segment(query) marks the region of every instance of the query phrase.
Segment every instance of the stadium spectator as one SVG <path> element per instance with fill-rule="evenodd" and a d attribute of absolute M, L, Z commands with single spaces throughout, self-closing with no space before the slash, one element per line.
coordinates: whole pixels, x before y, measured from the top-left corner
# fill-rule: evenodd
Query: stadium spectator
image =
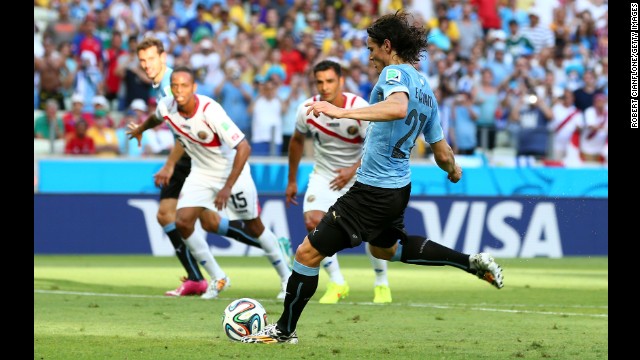
<path fill-rule="evenodd" d="M 232 59 L 227 62 L 225 66 L 225 79 L 213 91 L 214 96 L 230 117 L 242 132 L 250 139 L 251 129 L 251 119 L 248 110 L 253 98 L 253 90 L 249 84 L 242 80 L 242 74 L 240 66 L 237 61 Z"/>
<path fill-rule="evenodd" d="M 73 92 L 83 97 L 83 111 L 91 113 L 94 112 L 92 100 L 94 96 L 104 93 L 104 81 L 102 72 L 98 66 L 95 54 L 89 50 L 85 50 L 81 53 L 79 66 L 74 79 Z"/>
<path fill-rule="evenodd" d="M 580 150 L 584 161 L 600 163 L 604 162 L 604 156 L 605 146 L 608 142 L 608 105 L 606 95 L 597 93 L 594 97 L 594 101 L 593 105 L 584 111 L 585 127 L 581 132 L 580 143 Z"/>
<path fill-rule="evenodd" d="M 44 55 L 40 58 L 34 58 L 34 70 L 39 74 L 39 90 L 38 101 L 40 109 L 44 109 L 46 101 L 50 99 L 56 100 L 60 109 L 65 109 L 61 75 L 65 66 L 65 60 L 56 50 L 55 45 L 51 39 L 44 38 Z"/>
<path fill-rule="evenodd" d="M 491 150 L 495 147 L 496 127 L 496 118 L 495 114 L 498 109 L 500 99 L 500 95 L 497 87 L 493 85 L 493 72 L 487 68 L 481 69 L 481 83 L 477 87 L 475 93 L 474 102 L 478 107 L 478 118 L 476 122 L 477 130 L 477 144 L 485 150 Z"/>
<path fill-rule="evenodd" d="M 178 17 L 174 15 L 172 3 L 172 0 L 161 0 L 158 8 L 153 11 L 152 16 L 148 20 L 146 24 L 146 29 L 155 29 L 155 23 L 159 17 L 164 17 L 167 25 L 167 31 L 171 33 L 175 34 L 182 25 Z"/>
<path fill-rule="evenodd" d="M 543 26 L 540 22 L 540 17 L 539 10 L 531 9 L 529 11 L 529 18 L 530 22 L 529 26 L 522 28 L 522 35 L 528 39 L 529 39 L 533 47 L 533 52 L 537 54 L 544 48 L 549 47 L 555 47 L 555 37 L 553 32 L 547 27 Z"/>
<path fill-rule="evenodd" d="M 57 101 L 53 99 L 48 99 L 45 104 L 45 112 L 40 117 L 36 118 L 34 125 L 34 137 L 44 139 L 62 139 L 64 136 L 64 125 L 62 119 L 57 115 L 58 107 Z"/>
<path fill-rule="evenodd" d="M 583 120 L 581 111 L 574 106 L 574 99 L 573 92 L 565 88 L 559 102 L 552 106 L 553 119 L 548 123 L 548 127 L 551 134 L 552 144 L 551 159 L 567 163 L 579 157 L 579 150 L 576 148 L 572 151 L 571 147 L 575 147 L 576 143 L 572 145 L 572 140 L 577 143 L 579 140 L 579 131 L 583 126 Z"/>
<path fill-rule="evenodd" d="M 257 97 L 251 105 L 249 111 L 252 115 L 251 126 L 252 126 L 251 139 L 252 155 L 261 156 L 276 155 L 281 153 L 282 143 L 282 117 L 284 112 L 284 108 L 281 100 L 277 95 L 278 90 L 277 85 L 273 80 L 267 79 L 260 87 L 259 93 Z M 270 149 L 273 144 L 274 150 Z"/>
<path fill-rule="evenodd" d="M 76 155 L 91 155 L 95 154 L 95 146 L 92 138 L 86 135 L 88 125 L 83 119 L 75 123 L 74 130 L 70 137 L 66 142 L 65 149 L 65 154 Z"/>
<path fill-rule="evenodd" d="M 49 38 L 55 47 L 59 46 L 62 42 L 67 42 L 71 43 L 76 35 L 78 24 L 72 20 L 69 13 L 69 4 L 66 2 L 60 2 L 57 8 L 57 17 L 48 23 L 44 32 L 44 38 Z"/>
<path fill-rule="evenodd" d="M 94 125 L 88 128 L 86 135 L 94 141 L 96 155 L 103 157 L 114 157 L 118 155 L 120 151 L 117 136 L 114 128 L 110 127 L 108 123 L 107 114 L 106 110 L 96 110 L 94 113 Z"/>
<path fill-rule="evenodd" d="M 116 31 L 112 33 L 111 46 L 104 53 L 104 69 L 105 73 L 104 90 L 104 95 L 108 101 L 117 103 L 122 81 L 121 77 L 117 75 L 116 71 L 120 57 L 127 54 L 127 52 L 123 47 L 123 43 L 122 34 Z"/>
<path fill-rule="evenodd" d="M 478 144 L 477 139 L 478 130 L 476 124 L 480 110 L 478 106 L 474 105 L 471 92 L 465 91 L 460 91 L 456 96 L 451 111 L 450 126 L 453 127 L 455 134 L 455 140 L 451 145 L 455 154 L 469 155 L 473 155 Z"/>
<path fill-rule="evenodd" d="M 594 71 L 591 69 L 589 69 L 584 72 L 583 79 L 584 85 L 574 91 L 575 105 L 578 109 L 584 112 L 593 105 L 595 95 L 602 93 L 602 91 L 596 87 L 596 77 Z"/>
<path fill-rule="evenodd" d="M 458 55 L 463 58 L 468 59 L 471 57 L 471 51 L 475 43 L 482 40 L 484 35 L 480 23 L 471 16 L 475 14 L 472 7 L 469 3 L 465 3 L 462 7 L 461 17 L 458 21 L 458 27 L 460 32 L 460 36 L 458 44 Z"/>
<path fill-rule="evenodd" d="M 79 94 L 73 94 L 71 97 L 71 110 L 70 110 L 64 114 L 62 119 L 65 127 L 64 133 L 67 140 L 72 137 L 75 132 L 76 124 L 82 120 L 89 126 L 93 126 L 93 114 L 88 112 L 83 111 L 84 107 L 84 97 Z"/>
<path fill-rule="evenodd" d="M 207 38 L 212 39 L 214 34 L 214 30 L 211 23 L 205 20 L 205 14 L 207 11 L 203 4 L 199 3 L 196 7 L 196 13 L 194 17 L 185 22 L 183 26 L 188 30 L 191 35 L 191 39 L 194 43 L 198 43 Z"/>
<path fill-rule="evenodd" d="M 285 112 L 283 116 L 282 135 L 282 150 L 281 155 L 286 156 L 288 155 L 289 147 L 290 142 L 295 130 L 296 119 L 298 107 L 305 102 L 309 95 L 308 83 L 302 75 L 294 74 L 290 84 L 290 90 L 288 96 L 283 101 L 283 107 L 285 108 Z"/>

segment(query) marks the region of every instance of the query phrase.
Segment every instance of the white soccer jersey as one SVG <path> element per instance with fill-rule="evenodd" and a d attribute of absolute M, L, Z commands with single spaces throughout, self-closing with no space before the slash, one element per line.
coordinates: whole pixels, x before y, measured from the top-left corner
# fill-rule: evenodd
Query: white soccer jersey
<path fill-rule="evenodd" d="M 351 166 L 360 159 L 362 154 L 362 145 L 365 135 L 368 121 L 343 118 L 331 118 L 321 114 L 318 118 L 312 113 L 306 114 L 307 108 L 303 105 L 311 101 L 318 101 L 321 97 L 317 95 L 308 99 L 298 107 L 296 121 L 296 130 L 302 133 L 308 132 L 312 135 L 314 142 L 315 171 L 335 178 L 334 170 Z M 345 109 L 356 108 L 370 106 L 366 100 L 352 93 L 346 92 L 342 94 L 345 98 Z"/>
<path fill-rule="evenodd" d="M 597 114 L 595 107 L 592 106 L 586 109 L 584 114 L 585 122 L 585 128 L 581 131 L 580 148 L 583 153 L 593 155 L 601 155 L 606 143 L 608 145 L 608 105 L 605 105 L 605 108 L 602 114 Z M 593 126 L 597 129 L 591 129 L 587 126 Z"/>
<path fill-rule="evenodd" d="M 194 95 L 196 99 L 196 109 L 188 118 L 178 112 L 177 103 L 173 97 L 162 98 L 157 105 L 156 114 L 159 119 L 164 119 L 174 132 L 178 136 L 186 151 L 191 156 L 192 162 L 191 172 L 199 173 L 214 177 L 220 181 L 225 181 L 232 168 L 234 158 L 236 153 L 235 146 L 245 138 L 244 134 L 229 117 L 225 111 L 216 101 L 209 97 L 201 95 Z M 248 162 L 245 166 L 248 170 Z"/>
<path fill-rule="evenodd" d="M 573 135 L 582 125 L 582 113 L 574 106 L 565 107 L 561 102 L 552 107 L 553 118 L 548 124 L 548 128 L 553 135 L 553 151 L 556 159 L 561 159 L 566 155 L 566 150 Z"/>

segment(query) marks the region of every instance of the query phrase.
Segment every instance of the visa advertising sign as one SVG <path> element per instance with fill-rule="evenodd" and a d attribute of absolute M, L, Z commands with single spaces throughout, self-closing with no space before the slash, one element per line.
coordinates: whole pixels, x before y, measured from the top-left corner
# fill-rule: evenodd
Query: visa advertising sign
<path fill-rule="evenodd" d="M 580 198 L 486 197 L 441 197 L 413 196 L 405 215 L 405 224 L 409 234 L 423 235 L 444 245 L 466 253 L 489 252 L 496 257 L 517 258 L 608 255 L 608 199 Z M 158 256 L 174 256 L 173 247 L 156 220 L 158 205 L 158 195 L 92 195 L 34 194 L 34 254 L 152 254 Z M 260 195 L 263 223 L 277 235 L 290 238 L 295 249 L 306 236 L 301 206 L 285 207 L 284 196 L 268 196 Z M 261 250 L 215 234 L 207 234 L 207 240 L 216 256 L 257 256 L 262 254 Z M 342 253 L 364 254 L 364 246 L 342 251 Z M 205 232 L 197 225 L 197 231 Z"/>

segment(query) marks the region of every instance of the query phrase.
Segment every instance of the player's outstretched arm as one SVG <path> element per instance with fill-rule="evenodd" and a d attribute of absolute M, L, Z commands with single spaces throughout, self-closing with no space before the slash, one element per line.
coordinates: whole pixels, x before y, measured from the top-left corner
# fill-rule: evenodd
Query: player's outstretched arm
<path fill-rule="evenodd" d="M 129 139 L 137 138 L 136 139 L 140 148 L 141 144 L 142 133 L 147 130 L 161 124 L 162 120 L 156 117 L 155 114 L 151 114 L 142 124 L 139 125 L 132 122 L 128 124 L 128 129 L 126 133 Z"/>
<path fill-rule="evenodd" d="M 462 170 L 460 166 L 456 163 L 453 151 L 449 145 L 444 139 L 443 139 L 435 143 L 430 144 L 433 151 L 435 160 L 438 166 L 448 174 L 448 178 L 451 182 L 456 183 L 461 179 L 462 174 Z"/>
<path fill-rule="evenodd" d="M 400 119 L 404 119 L 407 115 L 408 105 L 409 100 L 407 94 L 403 92 L 395 92 L 388 96 L 385 100 L 369 106 L 349 109 L 339 108 L 325 101 L 321 101 L 306 103 L 305 106 L 308 106 L 307 114 L 313 112 L 316 117 L 321 113 L 333 118 L 347 118 L 371 121 L 377 122 L 392 121 Z"/>
<path fill-rule="evenodd" d="M 297 130 L 296 129 L 289 143 L 288 156 L 288 162 L 289 166 L 288 175 L 288 184 L 285 192 L 286 200 L 286 204 L 287 208 L 290 204 L 299 205 L 296 199 L 297 191 L 297 176 L 299 165 L 303 152 L 305 137 L 305 135 Z"/>
<path fill-rule="evenodd" d="M 159 187 L 164 186 L 169 184 L 169 181 L 172 176 L 174 171 L 175 165 L 180 158 L 185 152 L 184 148 L 181 142 L 177 139 L 176 139 L 174 147 L 172 148 L 168 157 L 165 163 L 161 169 L 154 175 L 154 181 L 155 185 Z"/>
<path fill-rule="evenodd" d="M 236 152 L 231 171 L 222 189 L 217 194 L 214 203 L 216 209 L 221 210 L 225 208 L 231 194 L 231 191 L 233 186 L 239 177 L 246 163 L 251 152 L 251 147 L 246 138 L 239 143 L 235 147 Z"/>

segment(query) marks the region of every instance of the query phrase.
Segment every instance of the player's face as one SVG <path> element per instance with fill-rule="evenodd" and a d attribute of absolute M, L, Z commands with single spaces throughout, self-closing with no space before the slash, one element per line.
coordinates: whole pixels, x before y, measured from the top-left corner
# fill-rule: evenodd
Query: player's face
<path fill-rule="evenodd" d="M 369 37 L 367 39 L 367 47 L 370 51 L 369 58 L 370 63 L 373 65 L 377 73 L 380 74 L 382 70 L 387 64 L 387 60 L 388 56 L 384 48 L 385 44 L 379 45 Z"/>
<path fill-rule="evenodd" d="M 338 97 L 342 92 L 343 79 L 337 75 L 333 69 L 329 69 L 324 71 L 319 71 L 315 73 L 316 85 L 317 90 L 320 96 L 321 100 L 333 103 Z"/>
<path fill-rule="evenodd" d="M 185 72 L 173 72 L 171 76 L 171 90 L 174 97 L 179 106 L 183 106 L 189 103 L 195 93 L 196 89 L 196 85 L 193 78 L 189 74 Z"/>
<path fill-rule="evenodd" d="M 138 51 L 138 57 L 141 67 L 145 72 L 148 78 L 152 80 L 155 83 L 159 83 L 162 78 L 164 74 L 163 70 L 166 63 L 166 53 L 159 54 L 157 47 L 153 46 L 146 49 Z"/>

